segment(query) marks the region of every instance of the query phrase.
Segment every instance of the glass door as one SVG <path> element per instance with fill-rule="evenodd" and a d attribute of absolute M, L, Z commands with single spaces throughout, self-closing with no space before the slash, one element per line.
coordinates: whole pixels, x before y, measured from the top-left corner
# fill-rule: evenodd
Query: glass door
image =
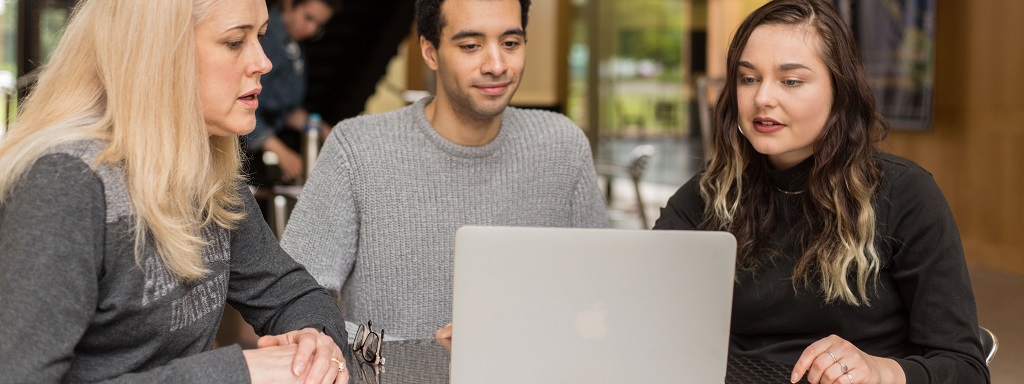
<path fill-rule="evenodd" d="M 17 33 L 17 13 L 18 0 L 0 0 L 0 136 L 4 133 L 8 124 L 9 117 L 14 115 L 16 105 L 14 101 L 16 92 L 15 88 L 17 69 L 16 61 Z"/>
<path fill-rule="evenodd" d="M 12 121 L 16 114 L 18 98 L 25 96 L 27 90 L 37 73 L 37 69 L 47 62 L 50 54 L 55 48 L 76 0 L 0 0 L 0 94 L 3 99 L 0 114 L 0 135 Z"/>
<path fill-rule="evenodd" d="M 643 181 L 679 186 L 690 177 L 699 165 L 701 156 L 694 102 L 694 79 L 704 71 L 707 0 L 572 0 L 574 15 L 568 60 L 569 64 L 567 114 L 587 130 L 593 141 L 597 164 L 628 165 L 642 145 L 654 149 L 655 153 L 644 173 Z"/>

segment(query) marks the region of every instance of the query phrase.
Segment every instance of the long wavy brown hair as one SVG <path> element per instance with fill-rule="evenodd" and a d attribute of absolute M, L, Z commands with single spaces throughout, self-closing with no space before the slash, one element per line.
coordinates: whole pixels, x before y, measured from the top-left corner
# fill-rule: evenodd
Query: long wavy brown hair
<path fill-rule="evenodd" d="M 793 286 L 811 287 L 818 284 L 826 302 L 842 301 L 854 305 L 868 305 L 868 284 L 877 277 L 880 265 L 875 245 L 875 212 L 871 202 L 883 175 L 873 159 L 876 144 L 886 136 L 888 125 L 876 110 L 876 102 L 863 69 L 856 45 L 849 27 L 829 2 L 822 0 L 778 0 L 770 2 L 749 15 L 740 26 L 728 50 L 726 82 L 716 104 L 712 151 L 700 181 L 700 193 L 707 203 L 702 225 L 704 229 L 730 231 L 738 240 L 737 264 L 740 270 L 753 272 L 771 263 L 780 250 L 772 248 L 768 237 L 776 226 L 779 212 L 770 178 L 767 157 L 757 152 L 736 128 L 738 124 L 737 75 L 738 62 L 752 32 L 761 25 L 788 25 L 810 28 L 818 36 L 818 50 L 831 75 L 833 98 L 830 114 L 814 147 L 813 163 L 806 192 L 799 196 L 803 219 L 796 229 L 801 252 L 793 272 Z"/>

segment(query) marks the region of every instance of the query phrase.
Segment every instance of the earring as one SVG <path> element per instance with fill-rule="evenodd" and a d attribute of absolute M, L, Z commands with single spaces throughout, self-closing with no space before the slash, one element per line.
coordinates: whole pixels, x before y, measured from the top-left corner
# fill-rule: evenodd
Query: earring
<path fill-rule="evenodd" d="M 740 134 L 745 136 L 744 131 L 743 133 L 742 126 L 739 124 L 737 124 L 738 129 Z"/>

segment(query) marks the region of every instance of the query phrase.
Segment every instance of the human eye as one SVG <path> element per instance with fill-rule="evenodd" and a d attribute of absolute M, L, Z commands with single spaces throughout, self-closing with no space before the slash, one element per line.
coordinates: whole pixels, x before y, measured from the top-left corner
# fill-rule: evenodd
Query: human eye
<path fill-rule="evenodd" d="M 465 51 L 472 51 L 480 47 L 479 44 L 471 43 L 465 43 L 459 45 L 460 48 Z"/>
<path fill-rule="evenodd" d="M 518 35 L 507 35 L 502 42 L 502 46 L 509 49 L 514 49 L 518 47 L 523 43 L 522 38 Z"/>
<path fill-rule="evenodd" d="M 226 43 L 229 49 L 233 50 L 237 50 L 238 49 L 244 44 L 244 40 L 231 40 Z"/>
<path fill-rule="evenodd" d="M 757 82 L 757 78 L 753 76 L 742 75 L 740 76 L 739 77 L 738 82 L 742 85 L 746 85 L 753 84 Z"/>
<path fill-rule="evenodd" d="M 783 80 L 783 84 L 789 87 L 796 87 L 802 85 L 804 82 L 800 80 L 794 79 L 785 79 L 787 80 Z"/>

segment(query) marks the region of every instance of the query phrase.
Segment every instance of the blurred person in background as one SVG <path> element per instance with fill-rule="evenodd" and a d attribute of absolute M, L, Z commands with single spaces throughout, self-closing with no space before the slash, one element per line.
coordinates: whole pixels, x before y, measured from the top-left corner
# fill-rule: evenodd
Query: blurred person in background
<path fill-rule="evenodd" d="M 280 4 L 271 8 L 269 13 L 270 23 L 262 42 L 263 49 L 273 65 L 273 70 L 262 77 L 263 91 L 257 113 L 256 128 L 244 138 L 248 161 L 246 172 L 251 173 L 252 183 L 258 185 L 296 181 L 303 175 L 304 164 L 301 152 L 301 134 L 309 121 L 309 112 L 304 107 L 309 77 L 307 57 L 301 43 L 321 35 L 326 24 L 340 7 L 338 0 L 283 0 Z M 268 172 L 262 161 L 264 152 L 271 152 L 276 156 L 280 172 L 280 180 Z M 326 135 L 330 128 L 326 123 L 319 127 Z"/>

